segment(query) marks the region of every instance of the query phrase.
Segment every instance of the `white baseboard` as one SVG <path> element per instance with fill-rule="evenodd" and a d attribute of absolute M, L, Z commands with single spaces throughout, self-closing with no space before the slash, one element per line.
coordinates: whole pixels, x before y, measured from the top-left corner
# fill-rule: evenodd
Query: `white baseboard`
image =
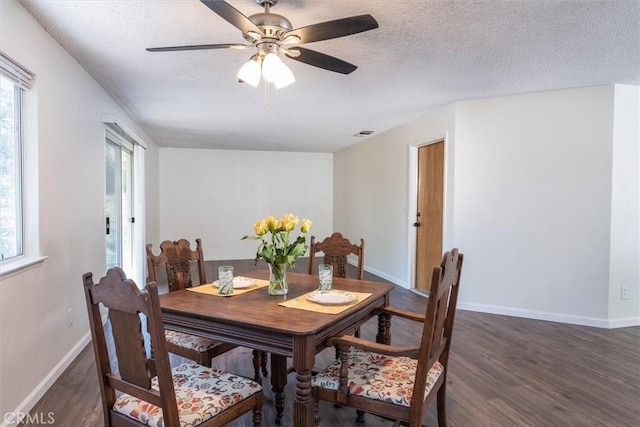
<path fill-rule="evenodd" d="M 396 285 L 400 286 L 404 288 L 408 288 L 408 283 L 397 278 L 393 276 L 387 274 L 383 272 L 369 267 L 365 265 L 363 268 L 366 272 L 373 274 L 386 280 Z M 348 259 L 347 263 L 357 268 L 357 260 Z"/>
<path fill-rule="evenodd" d="M 27 396 L 13 412 L 5 414 L 1 427 L 16 427 L 20 422 L 19 416 L 26 418 L 26 416 L 55 382 L 70 365 L 91 340 L 91 335 L 88 331 L 69 351 L 46 376 L 31 393 Z M 43 418 L 40 418 L 44 422 L 50 421 L 49 414 L 33 414 Z M 51 414 L 51 418 L 55 419 L 55 414 Z"/>
<path fill-rule="evenodd" d="M 485 313 L 504 315 L 523 318 L 547 321 L 608 329 L 640 325 L 640 319 L 634 318 L 616 319 L 612 320 L 604 318 L 596 318 L 556 313 L 544 312 L 532 310 L 508 308 L 510 307 L 483 305 L 485 304 L 466 303 L 461 301 L 457 303 L 459 309 Z"/>
<path fill-rule="evenodd" d="M 610 319 L 608 323 L 609 323 L 609 329 L 620 328 L 627 327 L 640 326 L 640 318 L 636 317 L 637 318 L 631 317 L 629 318 Z"/>
<path fill-rule="evenodd" d="M 622 318 L 616 319 L 596 318 L 556 313 L 545 312 L 523 309 L 516 309 L 508 307 L 469 303 L 459 301 L 457 308 L 464 310 L 517 317 L 538 320 L 549 321 L 561 323 L 610 329 L 627 327 L 640 326 L 640 318 L 636 317 Z M 364 270 L 370 273 L 385 279 L 396 285 L 409 289 L 409 284 L 404 281 L 378 270 L 365 266 Z M 348 263 L 357 267 L 357 262 L 349 258 Z"/>

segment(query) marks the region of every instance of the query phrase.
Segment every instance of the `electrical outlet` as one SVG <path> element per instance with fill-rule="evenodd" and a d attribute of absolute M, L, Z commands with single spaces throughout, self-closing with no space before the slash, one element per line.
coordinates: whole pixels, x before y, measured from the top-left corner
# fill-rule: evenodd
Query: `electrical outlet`
<path fill-rule="evenodd" d="M 621 289 L 621 298 L 622 300 L 626 300 L 629 299 L 629 290 L 628 286 L 622 286 Z"/>
<path fill-rule="evenodd" d="M 67 313 L 67 322 L 68 328 L 71 328 L 73 324 L 73 310 L 72 308 L 68 308 Z"/>

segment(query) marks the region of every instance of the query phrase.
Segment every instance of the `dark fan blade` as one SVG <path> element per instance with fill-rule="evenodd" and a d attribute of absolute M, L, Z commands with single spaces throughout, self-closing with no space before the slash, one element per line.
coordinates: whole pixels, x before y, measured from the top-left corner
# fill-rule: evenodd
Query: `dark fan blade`
<path fill-rule="evenodd" d="M 228 48 L 243 49 L 248 47 L 252 47 L 252 45 L 232 44 L 209 44 L 205 45 L 193 45 L 181 46 L 167 47 L 149 48 L 145 49 L 150 52 L 155 52 L 178 51 L 198 50 L 213 49 L 223 49 Z"/>
<path fill-rule="evenodd" d="M 288 49 L 291 51 L 299 51 L 300 55 L 297 56 L 291 55 L 290 58 L 306 64 L 343 74 L 349 74 L 357 69 L 357 66 L 332 56 L 327 55 L 316 51 L 300 47 L 295 47 Z"/>
<path fill-rule="evenodd" d="M 311 25 L 295 29 L 286 33 L 282 37 L 283 40 L 290 36 L 297 36 L 300 40 L 296 44 L 308 43 L 346 36 L 378 28 L 378 22 L 370 15 L 366 14 Z"/>
<path fill-rule="evenodd" d="M 262 30 L 244 15 L 229 4 L 222 0 L 201 0 L 203 4 L 204 4 L 221 17 L 244 33 L 254 32 L 263 36 Z"/>

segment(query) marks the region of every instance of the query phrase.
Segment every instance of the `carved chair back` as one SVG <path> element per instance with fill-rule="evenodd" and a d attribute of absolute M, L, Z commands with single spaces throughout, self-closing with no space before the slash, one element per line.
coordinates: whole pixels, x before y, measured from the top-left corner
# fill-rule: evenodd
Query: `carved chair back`
<path fill-rule="evenodd" d="M 309 253 L 309 274 L 314 274 L 315 260 L 315 255 L 318 251 L 324 253 L 323 263 L 333 265 L 333 273 L 334 277 L 338 277 L 347 278 L 347 263 L 348 255 L 354 254 L 358 259 L 358 263 L 356 273 L 356 279 L 361 280 L 363 276 L 364 256 L 364 240 L 360 238 L 360 245 L 353 244 L 339 232 L 334 232 L 331 236 L 326 238 L 321 242 L 315 242 L 315 236 L 311 237 Z"/>
<path fill-rule="evenodd" d="M 157 268 L 164 265 L 166 269 L 167 279 L 170 292 L 176 290 L 193 286 L 191 271 L 191 263 L 196 261 L 198 271 L 199 281 L 199 285 L 206 283 L 202 246 L 201 239 L 196 238 L 196 250 L 191 250 L 190 242 L 185 239 L 174 241 L 164 240 L 160 246 L 160 254 L 156 256 L 152 251 L 152 244 L 147 244 L 146 248 L 149 282 L 157 282 Z"/>
<path fill-rule="evenodd" d="M 191 268 L 193 262 L 197 263 L 199 281 L 198 286 L 206 283 L 202 246 L 201 239 L 197 238 L 196 243 L 196 250 L 191 250 L 190 242 L 184 238 L 177 241 L 163 241 L 160 246 L 160 252 L 157 256 L 153 254 L 151 244 L 146 245 L 148 273 L 150 282 L 158 282 L 158 269 L 164 265 L 166 270 L 169 292 L 194 286 L 192 279 Z M 211 367 L 213 358 L 236 347 L 235 345 L 207 339 L 190 334 L 170 330 L 166 331 L 167 347 L 170 352 L 195 361 L 200 364 Z"/>

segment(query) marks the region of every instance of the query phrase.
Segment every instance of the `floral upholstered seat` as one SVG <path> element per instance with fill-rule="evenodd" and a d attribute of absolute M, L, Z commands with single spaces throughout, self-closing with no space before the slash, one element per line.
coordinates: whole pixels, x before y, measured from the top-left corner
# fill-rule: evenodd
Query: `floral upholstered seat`
<path fill-rule="evenodd" d="M 179 418 L 181 427 L 189 427 L 196 426 L 209 419 L 240 401 L 262 390 L 259 384 L 247 378 L 211 369 L 195 363 L 185 363 L 172 369 Z M 123 393 L 115 402 L 113 410 L 136 420 L 151 427 L 165 427 L 162 409 L 145 401 Z M 152 381 L 152 388 L 158 391 L 158 381 L 156 376 Z"/>
<path fill-rule="evenodd" d="M 167 342 L 183 348 L 189 349 L 201 353 L 207 352 L 208 350 L 221 345 L 220 341 L 213 340 L 190 334 L 169 330 L 165 330 L 165 335 Z"/>
<path fill-rule="evenodd" d="M 357 395 L 398 405 L 409 407 L 413 391 L 417 365 L 417 360 L 406 357 L 392 357 L 353 348 L 349 351 L 348 362 L 349 377 L 348 388 L 350 394 Z M 314 377 L 312 381 L 312 386 L 334 390 L 339 390 L 339 374 L 341 362 L 338 360 Z M 443 366 L 437 361 L 428 372 L 425 390 L 425 398 L 444 370 Z"/>

